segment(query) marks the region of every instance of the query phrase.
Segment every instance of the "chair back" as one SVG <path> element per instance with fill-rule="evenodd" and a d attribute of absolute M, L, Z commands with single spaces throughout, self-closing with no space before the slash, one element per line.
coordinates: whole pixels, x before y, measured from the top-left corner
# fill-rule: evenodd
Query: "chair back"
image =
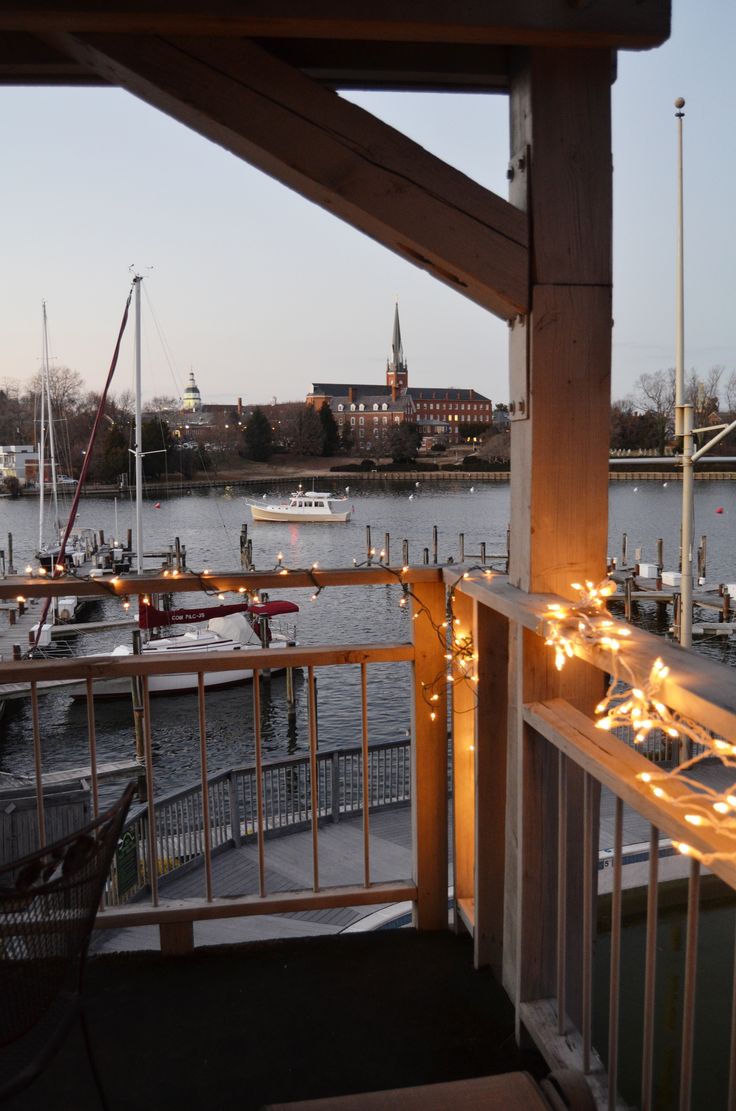
<path fill-rule="evenodd" d="M 136 785 L 130 783 L 116 804 L 82 829 L 0 869 L 0 1048 L 9 1046 L 30 1031 L 46 1014 L 63 991 L 78 993 L 83 964 L 111 862 Z"/>

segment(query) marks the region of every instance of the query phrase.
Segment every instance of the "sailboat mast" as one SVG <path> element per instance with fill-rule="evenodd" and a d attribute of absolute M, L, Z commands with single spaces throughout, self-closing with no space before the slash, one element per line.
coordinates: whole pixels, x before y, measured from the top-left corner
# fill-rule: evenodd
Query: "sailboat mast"
<path fill-rule="evenodd" d="M 48 345 L 46 304 L 44 300 L 42 304 L 43 310 L 43 370 L 44 388 L 46 392 L 47 412 L 49 435 L 49 448 L 51 468 L 51 480 L 54 508 L 54 524 L 56 532 L 55 542 L 59 539 L 60 523 L 58 503 L 58 492 L 56 468 L 56 458 L 54 424 L 51 401 L 50 379 Z"/>
<path fill-rule="evenodd" d="M 142 571 L 143 543 L 142 512 L 143 482 L 142 423 L 141 378 L 141 318 L 140 301 L 141 277 L 137 274 L 134 278 L 135 290 L 135 403 L 136 407 L 135 452 L 136 510 L 135 514 L 136 530 L 136 571 L 139 575 Z"/>
<path fill-rule="evenodd" d="M 38 448 L 39 452 L 39 474 L 38 478 L 39 488 L 39 528 L 38 551 L 42 549 L 44 540 L 43 533 L 44 504 L 45 492 L 45 398 L 46 394 L 43 364 L 43 354 L 42 356 L 42 365 L 40 399 L 40 415 Z M 43 311 L 45 320 L 45 302 L 43 302 Z"/>

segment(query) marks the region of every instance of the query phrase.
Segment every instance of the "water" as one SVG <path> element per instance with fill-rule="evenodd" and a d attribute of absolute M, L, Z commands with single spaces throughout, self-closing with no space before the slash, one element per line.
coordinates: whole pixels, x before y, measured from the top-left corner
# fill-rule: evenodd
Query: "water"
<path fill-rule="evenodd" d="M 244 498 L 212 492 L 144 504 L 145 550 L 166 550 L 176 535 L 186 545 L 189 568 L 228 570 L 239 567 L 240 524 L 248 522 L 257 568 L 273 568 L 280 552 L 288 568 L 349 566 L 366 559 L 366 525 L 371 525 L 373 546 L 379 550 L 390 533 L 392 562 L 401 561 L 401 542 L 408 539 L 411 562 L 421 562 L 424 547 L 432 548 L 432 526 L 439 526 L 439 560 L 459 559 L 459 533 L 464 532 L 466 560 L 475 559 L 484 541 L 489 555 L 504 555 L 509 511 L 508 484 L 419 484 L 413 481 L 361 487 L 351 482 L 349 495 L 356 512 L 349 525 L 251 524 Z M 312 603 L 310 589 L 288 592 L 300 606 L 298 637 L 300 644 L 407 641 L 411 634 L 408 611 L 399 607 L 400 587 L 394 585 L 369 588 L 328 588 Z M 681 487 L 676 483 L 645 482 L 638 485 L 612 483 L 610 501 L 610 554 L 619 556 L 622 532 L 628 532 L 630 558 L 640 546 L 643 559 L 654 560 L 656 538 L 664 538 L 666 567 L 677 566 Z M 199 778 L 197 696 L 186 695 L 152 701 L 156 794 Z M 253 759 L 251 688 L 245 687 L 207 696 L 208 770 L 213 771 Z M 711 482 L 697 485 L 695 535 L 708 534 L 708 581 L 736 581 L 736 514 L 731 483 Z M 319 742 L 326 749 L 360 741 L 359 668 L 318 668 Z M 88 764 L 86 708 L 62 693 L 41 699 L 44 767 L 67 768 Z M 369 731 L 372 744 L 406 737 L 410 724 L 409 670 L 406 664 L 385 664 L 369 668 Z M 263 742 L 266 756 L 291 754 L 308 750 L 306 682 L 297 675 L 295 718 L 288 718 L 284 678 L 275 676 L 264 700 Z M 10 709 L 0 729 L 0 770 L 30 775 L 33 767 L 29 705 L 20 702 Z M 95 710 L 99 760 L 118 760 L 132 755 L 130 709 L 127 703 L 99 704 Z M 37 534 L 37 502 L 31 498 L 3 502 L 0 535 L 13 532 L 16 567 L 23 567 L 32 558 Z M 122 535 L 133 525 L 133 505 L 105 499 L 88 499 L 82 502 L 78 523 L 112 535 Z M 698 650 L 729 664 L 736 664 L 736 645 L 722 638 L 699 645 Z M 120 632 L 86 636 L 78 651 L 106 651 L 119 642 Z M 95 604 L 94 619 L 121 616 L 119 602 L 105 599 Z M 642 608 L 644 622 L 656 629 L 656 608 Z"/>

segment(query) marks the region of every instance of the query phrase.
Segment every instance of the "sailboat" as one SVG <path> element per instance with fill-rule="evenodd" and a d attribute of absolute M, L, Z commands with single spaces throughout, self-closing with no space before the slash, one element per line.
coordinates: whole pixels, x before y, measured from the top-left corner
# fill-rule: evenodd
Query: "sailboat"
<path fill-rule="evenodd" d="M 299 612 L 296 603 L 281 601 L 271 602 L 268 597 L 226 605 L 204 606 L 194 609 L 159 609 L 149 595 L 139 595 L 139 627 L 141 634 L 140 653 L 179 659 L 187 653 L 236 652 L 243 655 L 243 667 L 234 671 L 210 672 L 203 677 L 206 688 L 221 688 L 252 679 L 255 663 L 255 653 L 265 648 L 287 647 L 295 644 L 295 628 L 281 628 L 274 619 Z M 142 445 L 140 275 L 134 277 L 135 299 L 136 402 L 135 463 L 136 498 L 135 503 L 135 572 L 142 574 L 143 530 L 142 497 L 143 486 Z M 148 690 L 152 694 L 172 694 L 198 690 L 198 675 L 194 672 L 151 676 Z M 95 686 L 95 696 L 103 698 L 130 697 L 130 680 L 100 680 Z M 112 651 L 113 656 L 127 656 L 137 652 L 132 644 L 121 644 Z M 74 692 L 74 697 L 84 697 L 82 693 Z"/>
<path fill-rule="evenodd" d="M 57 458 L 54 422 L 51 399 L 47 315 L 45 300 L 42 304 L 43 338 L 40 400 L 40 421 L 38 450 L 39 464 L 39 538 L 36 556 L 41 567 L 52 574 L 61 555 L 61 526 L 58 491 L 60 477 L 57 473 Z M 53 508 L 54 540 L 49 543 L 46 538 L 44 517 L 45 507 L 46 461 L 45 457 L 47 434 L 48 438 L 51 496 Z M 69 595 L 54 599 L 53 621 L 63 623 L 73 621 L 79 606 L 77 596 Z M 80 567 L 89 556 L 86 537 L 80 545 L 78 536 L 76 546 L 70 545 L 64 557 L 64 564 Z"/>

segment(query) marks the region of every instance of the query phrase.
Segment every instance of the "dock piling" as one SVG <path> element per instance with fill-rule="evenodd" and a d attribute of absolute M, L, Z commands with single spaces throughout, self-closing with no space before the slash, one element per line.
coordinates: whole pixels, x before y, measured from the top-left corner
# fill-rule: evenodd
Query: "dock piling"
<path fill-rule="evenodd" d="M 409 544 L 407 539 L 402 540 L 402 566 L 405 567 L 409 565 Z"/>
<path fill-rule="evenodd" d="M 387 531 L 384 535 L 383 562 L 388 565 L 390 565 L 390 535 Z"/>
<path fill-rule="evenodd" d="M 433 563 L 436 564 L 438 563 L 438 526 L 434 524 L 433 529 L 433 538 L 432 542 L 433 556 Z"/>

